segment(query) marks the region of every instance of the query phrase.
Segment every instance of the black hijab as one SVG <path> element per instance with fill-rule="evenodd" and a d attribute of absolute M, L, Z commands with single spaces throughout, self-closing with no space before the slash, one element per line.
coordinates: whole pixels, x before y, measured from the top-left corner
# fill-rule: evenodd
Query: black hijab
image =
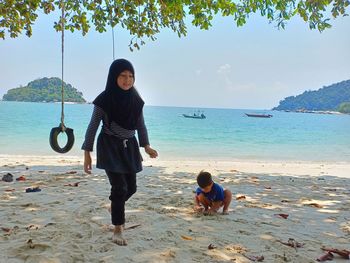
<path fill-rule="evenodd" d="M 144 102 L 133 85 L 129 90 L 126 91 L 119 87 L 117 83 L 117 78 L 123 71 L 127 70 L 131 72 L 134 76 L 135 81 L 135 74 L 134 69 L 131 63 L 124 59 L 117 59 L 112 63 L 110 67 L 105 90 L 93 101 L 93 103 L 103 109 L 109 118 L 109 122 L 113 121 L 122 127 L 129 130 L 135 130 L 137 121 L 142 111 L 144 104 Z"/>

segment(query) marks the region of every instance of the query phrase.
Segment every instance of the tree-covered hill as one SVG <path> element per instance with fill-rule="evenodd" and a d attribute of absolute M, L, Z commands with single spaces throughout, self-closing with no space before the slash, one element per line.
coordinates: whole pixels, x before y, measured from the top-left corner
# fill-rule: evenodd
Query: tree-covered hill
<path fill-rule="evenodd" d="M 8 90 L 7 94 L 3 96 L 3 101 L 14 101 L 37 102 L 57 102 L 61 101 L 62 97 L 61 92 L 61 86 L 62 86 L 60 78 L 53 77 L 51 78 L 44 78 L 38 79 L 28 83 L 28 85 L 24 87 L 20 87 Z M 64 101 L 67 102 L 86 103 L 85 99 L 83 98 L 83 94 L 76 89 L 71 85 L 64 82 Z"/>
<path fill-rule="evenodd" d="M 350 80 L 347 80 L 321 88 L 316 91 L 306 91 L 302 94 L 296 96 L 292 96 L 288 97 L 281 101 L 277 107 L 273 108 L 273 110 L 287 110 L 294 111 L 299 110 L 322 111 L 338 111 L 345 112 L 349 109 L 350 99 Z"/>

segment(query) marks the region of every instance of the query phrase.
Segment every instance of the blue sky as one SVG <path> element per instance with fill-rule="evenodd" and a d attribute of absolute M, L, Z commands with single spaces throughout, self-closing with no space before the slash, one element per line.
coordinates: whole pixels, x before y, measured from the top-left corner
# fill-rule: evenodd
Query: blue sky
<path fill-rule="evenodd" d="M 138 51 L 130 52 L 128 46 L 131 38 L 127 31 L 119 27 L 115 29 L 115 48 L 116 58 L 122 57 L 130 60 L 134 65 L 136 73 L 136 86 L 148 105 L 198 107 L 268 109 L 278 105 L 279 101 L 287 96 L 299 94 L 306 90 L 315 90 L 334 83 L 350 79 L 350 17 L 340 18 L 331 21 L 333 27 L 322 33 L 310 29 L 298 16 L 288 23 L 285 30 L 279 30 L 265 19 L 258 16 L 252 16 L 244 27 L 237 28 L 231 18 L 216 18 L 211 29 L 205 32 L 188 24 L 188 35 L 182 39 L 168 29 L 164 29 L 158 36 L 156 41 L 147 40 L 145 45 Z M 30 39 L 24 35 L 15 39 L 0 40 L 1 61 L 0 66 L 0 98 L 9 89 L 25 85 L 32 80 L 42 77 L 61 77 L 61 35 L 52 28 L 55 17 L 41 15 L 33 27 L 33 35 Z M 84 38 L 80 32 L 65 32 L 65 73 L 64 80 L 82 92 L 87 100 L 91 101 L 104 89 L 109 66 L 113 59 L 111 31 L 101 34 L 92 30 Z"/>

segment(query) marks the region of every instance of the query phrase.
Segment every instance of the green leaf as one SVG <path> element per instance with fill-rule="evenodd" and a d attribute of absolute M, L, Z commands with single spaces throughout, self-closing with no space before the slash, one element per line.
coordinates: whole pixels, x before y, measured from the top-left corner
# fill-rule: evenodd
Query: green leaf
<path fill-rule="evenodd" d="M 65 7 L 65 21 L 66 29 L 72 32 L 79 31 L 84 35 L 93 27 L 98 32 L 106 32 L 109 26 L 119 25 L 129 31 L 131 35 L 137 37 L 134 42 L 144 44 L 139 41 L 145 37 L 154 41 L 161 29 L 168 28 L 175 32 L 179 37 L 186 36 L 187 30 L 185 22 L 187 17 L 191 17 L 192 25 L 207 31 L 212 25 L 211 21 L 218 15 L 225 16 L 232 16 L 237 26 L 243 26 L 252 13 L 259 13 L 270 21 L 276 23 L 278 28 L 284 28 L 287 21 L 297 14 L 308 24 L 310 28 L 322 31 L 330 27 L 329 19 L 349 15 L 349 11 L 347 8 L 350 4 L 349 0 L 242 0 L 231 1 L 227 0 L 147 0 L 137 0 L 133 1 L 127 0 L 67 0 L 63 1 L 57 0 L 24 0 L 20 1 L 8 0 L 0 2 L 0 38 L 17 37 L 23 33 L 30 37 L 32 33 L 32 26 L 36 21 L 38 14 L 44 15 L 60 9 L 63 2 Z M 62 31 L 59 17 L 52 27 L 57 31 Z"/>

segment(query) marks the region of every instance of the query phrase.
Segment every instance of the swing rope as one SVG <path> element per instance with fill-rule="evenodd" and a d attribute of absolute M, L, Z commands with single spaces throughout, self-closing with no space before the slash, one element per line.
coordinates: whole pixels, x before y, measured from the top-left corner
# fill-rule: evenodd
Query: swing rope
<path fill-rule="evenodd" d="M 74 138 L 73 129 L 69 128 L 67 128 L 64 124 L 64 43 L 65 15 L 64 0 L 62 0 L 61 3 L 62 14 L 61 19 L 61 60 L 62 61 L 61 68 L 61 122 L 58 126 L 51 129 L 49 140 L 51 148 L 55 151 L 59 153 L 67 153 L 73 146 L 74 142 Z M 61 133 L 66 133 L 68 139 L 66 144 L 64 147 L 60 147 L 58 143 L 58 135 Z"/>
<path fill-rule="evenodd" d="M 62 131 L 65 131 L 66 128 L 64 124 L 64 80 L 63 82 L 64 76 L 64 28 L 65 30 L 64 15 L 65 10 L 64 7 L 64 3 L 62 0 L 62 11 L 61 24 L 62 28 L 61 41 L 61 63 L 62 61 L 61 68 L 61 127 Z"/>
<path fill-rule="evenodd" d="M 114 31 L 113 21 L 112 17 L 113 19 L 112 13 L 113 13 L 112 9 L 113 10 L 109 2 L 110 1 L 106 1 L 107 9 L 109 14 L 109 18 L 111 27 L 112 37 L 112 45 L 113 59 L 114 62 L 115 58 L 115 48 Z"/>
<path fill-rule="evenodd" d="M 115 59 L 115 51 L 114 36 L 114 28 L 111 22 L 112 32 L 112 36 L 113 50 L 113 62 Z"/>

